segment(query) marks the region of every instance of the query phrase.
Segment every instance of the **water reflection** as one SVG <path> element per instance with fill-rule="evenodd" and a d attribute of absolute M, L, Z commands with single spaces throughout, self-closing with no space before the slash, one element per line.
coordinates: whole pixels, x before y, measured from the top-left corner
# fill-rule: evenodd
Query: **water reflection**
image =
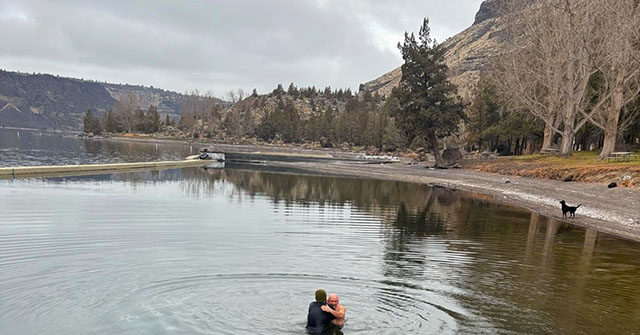
<path fill-rule="evenodd" d="M 232 328 L 237 334 L 271 333 L 262 321 L 277 318 L 286 333 L 303 333 L 289 314 L 304 309 L 317 286 L 339 292 L 350 313 L 345 334 L 480 333 L 638 333 L 640 293 L 640 250 L 638 244 L 567 224 L 459 191 L 400 182 L 302 175 L 289 170 L 257 171 L 246 165 L 222 169 L 185 169 L 0 182 L 0 209 L 4 214 L 0 240 L 0 303 L 12 303 L 11 312 L 0 316 L 0 331 L 20 322 L 35 309 L 41 317 L 72 315 L 81 304 L 103 317 L 83 319 L 84 330 L 97 333 L 116 333 L 137 328 L 142 333 L 167 333 L 158 320 L 184 332 L 216 333 L 237 324 L 250 324 L 248 328 Z M 275 316 L 255 306 L 255 296 L 281 296 L 285 302 Z M 116 301 L 112 304 L 85 302 L 69 306 L 50 287 L 88 297 L 95 301 Z M 109 151 L 105 143 L 90 148 L 91 154 Z"/>
<path fill-rule="evenodd" d="M 50 133 L 34 130 L 10 129 L 0 129 L 0 167 L 15 166 L 59 165 L 111 163 L 147 161 L 178 160 L 199 151 L 199 145 L 177 142 L 167 142 L 163 143 L 139 141 L 125 141 L 116 139 L 88 138 L 78 138 L 72 134 Z"/>
<path fill-rule="evenodd" d="M 559 221 L 469 196 L 463 192 L 406 183 L 267 173 L 225 169 L 207 172 L 209 180 L 230 182 L 243 194 L 250 196 L 266 195 L 275 203 L 282 202 L 288 206 L 294 203 L 304 206 L 314 203 L 342 206 L 353 205 L 381 219 L 386 228 L 381 231 L 383 244 L 382 271 L 389 286 L 379 289 L 379 308 L 397 308 L 412 291 L 406 289 L 405 283 L 425 282 L 436 292 L 456 297 L 464 310 L 477 311 L 473 317 L 457 316 L 459 324 L 470 329 L 506 329 L 518 332 L 558 332 L 604 331 L 612 327 L 623 332 L 637 330 L 637 323 L 628 323 L 625 318 L 637 319 L 634 304 L 640 300 L 640 284 L 626 281 L 629 275 L 640 275 L 640 258 L 628 259 L 623 255 L 628 252 L 640 257 L 638 244 L 606 236 L 607 246 L 602 248 L 598 259 L 598 232 L 585 230 Z M 610 273 L 607 256 L 610 252 L 622 254 L 628 272 L 618 276 L 621 272 Z M 604 321 L 598 314 L 604 308 L 616 311 L 612 317 L 620 322 L 614 325 Z M 460 307 L 441 303 L 440 308 L 454 316 Z M 599 292 L 593 285 L 598 282 L 606 286 L 608 293 Z M 612 302 L 608 294 L 627 298 Z M 614 241 L 618 241 L 626 246 L 621 249 Z M 192 170 L 194 177 L 203 171 Z M 207 186 L 200 184 L 198 192 Z"/>

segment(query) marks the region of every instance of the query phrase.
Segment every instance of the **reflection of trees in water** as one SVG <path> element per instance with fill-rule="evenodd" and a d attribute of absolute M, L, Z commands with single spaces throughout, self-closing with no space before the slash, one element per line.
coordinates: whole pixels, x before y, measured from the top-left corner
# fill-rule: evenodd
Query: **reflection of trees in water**
<path fill-rule="evenodd" d="M 391 285 L 429 278 L 440 279 L 464 292 L 481 292 L 461 296 L 457 301 L 466 309 L 487 317 L 489 322 L 499 328 L 519 332 L 544 331 L 549 324 L 559 325 L 567 314 L 575 320 L 578 316 L 590 320 L 601 320 L 598 307 L 608 308 L 612 320 L 632 319 L 637 320 L 640 315 L 629 315 L 629 311 L 635 310 L 640 300 L 640 283 L 636 279 L 640 274 L 640 252 L 634 243 L 611 238 L 598 239 L 593 231 L 588 231 L 497 203 L 464 196 L 455 190 L 398 182 L 311 176 L 227 169 L 217 170 L 189 169 L 161 171 L 155 180 L 177 180 L 186 192 L 194 196 L 205 196 L 220 192 L 220 185 L 227 184 L 225 191 L 242 202 L 256 196 L 267 196 L 275 202 L 303 205 L 313 202 L 334 205 L 354 205 L 382 219 L 381 235 L 384 246 L 382 272 Z M 391 297 L 407 291 L 401 286 L 395 291 L 381 292 L 381 305 L 397 302 Z M 546 322 L 536 322 L 535 318 L 545 314 L 548 309 L 554 311 Z M 563 333 L 573 333 L 583 328 L 568 325 Z M 528 310 L 527 315 L 513 316 L 514 310 Z M 451 254 L 456 254 L 455 259 L 446 259 Z M 599 267 L 605 271 L 595 271 Z"/>
<path fill-rule="evenodd" d="M 184 158 L 192 153 L 189 146 L 181 143 L 173 144 L 144 142 L 124 141 L 105 139 L 83 139 L 84 150 L 87 156 L 102 161 L 117 162 L 152 161 Z"/>
<path fill-rule="evenodd" d="M 611 280 L 616 275 L 608 271 L 596 272 L 594 268 L 602 267 L 607 268 L 613 262 L 625 263 L 626 275 L 640 275 L 640 261 L 635 268 L 628 266 L 629 262 L 621 261 L 619 252 L 621 240 L 612 241 L 611 245 L 605 248 L 607 256 L 599 260 L 596 255 L 600 242 L 595 232 L 561 222 L 555 219 L 489 203 L 477 203 L 474 199 L 463 203 L 460 215 L 465 224 L 456 226 L 455 221 L 446 223 L 457 238 L 470 240 L 474 243 L 450 243 L 447 249 L 459 251 L 472 256 L 459 275 L 455 285 L 469 292 L 482 292 L 481 296 L 458 299 L 462 305 L 483 315 L 493 315 L 491 322 L 502 329 L 509 329 L 515 332 L 549 332 L 548 325 L 554 325 L 556 333 L 579 333 L 584 331 L 585 327 L 574 321 L 585 320 L 599 320 L 593 329 L 604 329 L 603 324 L 613 326 L 616 322 L 603 320 L 600 313 L 604 307 L 609 311 L 607 319 L 623 320 L 627 310 L 635 310 L 640 299 L 640 284 L 636 281 Z M 618 299 L 610 292 L 622 292 L 631 293 L 624 299 Z M 532 311 L 513 319 L 513 310 L 527 310 Z M 541 315 L 548 315 L 544 323 L 537 319 Z M 632 253 L 636 255 L 640 253 L 636 248 Z"/>
<path fill-rule="evenodd" d="M 384 238 L 385 248 L 383 273 L 386 277 L 407 278 L 419 278 L 423 276 L 427 259 L 426 237 L 445 234 L 448 220 L 455 219 L 455 213 L 456 203 L 460 203 L 460 196 L 454 191 L 441 188 L 430 188 L 421 198 L 422 204 L 409 207 L 402 201 L 397 207 L 395 218 L 390 218 L 385 221 L 391 226 L 385 230 Z"/>
<path fill-rule="evenodd" d="M 99 141 L 87 140 L 86 139 L 83 141 L 86 152 L 89 156 L 94 157 L 98 156 L 98 153 L 102 151 L 102 141 Z"/>
<path fill-rule="evenodd" d="M 423 198 L 430 188 L 429 186 L 399 182 L 302 175 L 230 169 L 184 169 L 184 178 L 182 182 L 187 190 L 194 194 L 206 195 L 213 191 L 215 183 L 223 181 L 232 184 L 238 191 L 250 196 L 263 195 L 268 196 L 274 203 L 285 202 L 283 203 L 306 205 L 313 202 L 322 206 L 326 204 L 337 205 L 353 204 L 361 209 L 366 210 L 390 206 L 396 207 L 401 201 L 411 206 L 416 206 L 423 203 Z"/>

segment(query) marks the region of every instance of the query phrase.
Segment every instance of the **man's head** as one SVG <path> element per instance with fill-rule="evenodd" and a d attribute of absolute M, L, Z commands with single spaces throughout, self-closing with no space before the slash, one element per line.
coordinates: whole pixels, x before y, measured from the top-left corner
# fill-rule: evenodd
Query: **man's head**
<path fill-rule="evenodd" d="M 321 289 L 317 289 L 315 293 L 315 298 L 316 302 L 325 302 L 327 298 L 327 294 L 325 290 Z"/>
<path fill-rule="evenodd" d="M 327 302 L 331 305 L 336 306 L 339 304 L 339 299 L 337 294 L 333 293 L 331 294 L 329 294 Z"/>

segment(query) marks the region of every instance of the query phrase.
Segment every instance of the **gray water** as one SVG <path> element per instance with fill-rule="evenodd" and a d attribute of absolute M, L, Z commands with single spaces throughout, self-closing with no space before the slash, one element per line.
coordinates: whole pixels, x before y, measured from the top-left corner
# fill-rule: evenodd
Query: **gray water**
<path fill-rule="evenodd" d="M 0 167 L 82 164 L 115 163 L 149 161 L 178 160 L 190 155 L 197 154 L 201 146 L 182 142 L 138 142 L 112 139 L 90 138 L 79 138 L 73 134 L 57 133 L 49 133 L 37 130 L 15 129 L 0 129 Z"/>
<path fill-rule="evenodd" d="M 568 225 L 467 193 L 407 183 L 294 174 L 290 171 L 239 165 L 221 169 L 186 169 L 63 178 L 0 180 L 0 334 L 303 334 L 307 307 L 317 287 L 338 293 L 348 312 L 344 334 L 527 333 L 531 334 L 588 333 L 627 334 L 640 332 L 640 248 L 637 243 Z"/>

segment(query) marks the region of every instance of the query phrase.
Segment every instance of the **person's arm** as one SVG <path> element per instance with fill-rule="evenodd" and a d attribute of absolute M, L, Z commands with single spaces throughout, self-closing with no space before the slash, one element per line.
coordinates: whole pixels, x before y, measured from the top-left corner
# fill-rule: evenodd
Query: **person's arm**
<path fill-rule="evenodd" d="M 328 306 L 326 305 L 324 305 L 320 308 L 325 312 L 327 312 L 331 314 L 335 317 L 340 319 L 344 318 L 346 310 L 344 307 L 345 306 L 341 306 L 336 310 L 335 310 Z"/>

